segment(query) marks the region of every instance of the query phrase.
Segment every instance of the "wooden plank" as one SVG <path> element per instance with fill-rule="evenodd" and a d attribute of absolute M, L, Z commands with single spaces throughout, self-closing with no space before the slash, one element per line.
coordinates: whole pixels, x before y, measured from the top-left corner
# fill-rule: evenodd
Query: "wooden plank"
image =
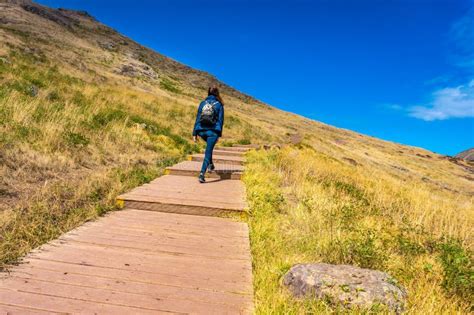
<path fill-rule="evenodd" d="M 203 243 L 218 246 L 243 247 L 243 237 L 224 237 L 217 235 L 211 235 L 195 234 L 184 232 L 166 230 L 168 231 L 159 231 L 153 232 L 137 229 L 130 229 L 113 226 L 98 230 L 91 226 L 82 228 L 80 232 L 73 231 L 64 236 L 73 235 L 71 236 L 79 235 L 84 232 L 92 236 L 101 236 L 105 237 L 110 236 L 115 236 L 122 238 L 141 241 L 142 239 L 145 243 L 148 239 L 150 242 L 157 241 L 169 242 L 175 244 L 175 240 L 179 243 L 184 242 L 191 245 L 202 245 Z"/>
<path fill-rule="evenodd" d="M 242 182 L 238 181 L 232 181 L 211 179 L 203 185 L 198 182 L 193 178 L 178 176 L 167 175 L 158 178 L 149 183 L 132 190 L 132 191 L 140 189 L 143 187 L 159 187 L 165 191 L 190 192 L 203 193 L 212 197 L 212 192 L 215 195 L 222 193 L 226 193 L 244 196 L 241 194 L 246 191 Z"/>
<path fill-rule="evenodd" d="M 238 145 L 233 145 L 234 148 L 244 148 L 257 149 L 261 147 L 261 145 L 259 144 L 245 144 L 247 145 L 240 144 L 236 144 Z"/>
<path fill-rule="evenodd" d="M 9 305 L 0 303 L 0 314 L 5 315 L 36 315 L 57 314 L 68 314 L 64 312 L 55 312 L 46 310 L 38 309 L 34 307 L 32 308 L 28 307 L 14 306 Z"/>
<path fill-rule="evenodd" d="M 154 222 L 148 225 L 140 224 L 140 222 L 130 220 L 130 224 L 126 224 L 125 219 L 121 218 L 120 219 L 113 218 L 105 220 L 99 220 L 93 224 L 88 224 L 74 230 L 69 234 L 84 235 L 84 230 L 88 233 L 107 233 L 111 228 L 116 232 L 126 232 L 131 231 L 133 234 L 146 237 L 147 235 L 155 237 L 164 236 L 169 236 L 175 238 L 180 236 L 203 239 L 207 241 L 220 240 L 227 242 L 228 238 L 231 242 L 234 238 L 238 243 L 242 238 L 247 239 L 248 230 L 239 226 L 235 227 L 229 227 L 229 226 L 221 228 L 215 227 L 203 227 L 188 225 L 183 225 L 168 223 L 162 223 Z"/>
<path fill-rule="evenodd" d="M 172 230 L 181 231 L 187 234 L 192 233 L 202 235 L 228 235 L 231 237 L 241 236 L 239 237 L 247 237 L 248 230 L 245 225 L 241 224 L 237 225 L 231 225 L 213 226 L 184 223 L 160 221 L 149 222 L 148 224 L 144 225 L 143 220 L 139 220 L 131 218 L 112 216 L 98 222 L 93 225 L 97 226 L 111 224 L 118 227 L 135 228 L 154 232 L 162 230 Z"/>
<path fill-rule="evenodd" d="M 74 299 L 20 291 L 9 288 L 0 287 L 0 311 L 3 311 L 2 306 L 5 305 L 23 308 L 39 309 L 48 311 L 50 313 L 65 313 L 69 314 L 73 313 L 80 314 L 108 314 L 112 315 L 121 314 L 147 314 L 151 315 L 156 314 L 170 314 L 170 312 L 152 310 L 100 303 L 96 303 L 79 299 Z"/>
<path fill-rule="evenodd" d="M 129 242 L 138 242 L 144 244 L 151 245 L 156 244 L 162 246 L 175 246 L 185 248 L 192 248 L 198 245 L 200 246 L 207 245 L 204 247 L 216 250 L 220 249 L 240 252 L 241 248 L 243 253 L 249 249 L 244 245 L 241 238 L 237 237 L 219 237 L 219 235 L 209 235 L 182 233 L 178 233 L 167 231 L 145 232 L 147 231 L 132 229 L 125 229 L 118 227 L 108 227 L 99 231 L 91 228 L 69 233 L 60 238 L 65 238 L 70 239 L 82 237 L 86 240 L 89 238 L 95 237 L 120 241 Z"/>
<path fill-rule="evenodd" d="M 114 239 L 87 235 L 76 239 L 71 237 L 62 237 L 61 240 L 63 240 L 74 243 L 74 242 L 101 246 L 106 246 L 120 248 L 140 250 L 155 252 L 174 253 L 178 254 L 194 256 L 198 259 L 201 255 L 208 258 L 223 259 L 247 260 L 251 257 L 248 252 L 244 250 L 239 250 L 236 248 L 228 248 L 222 249 L 221 247 L 211 246 L 205 246 L 207 251 L 203 253 L 202 249 L 190 246 L 178 246 L 174 244 L 168 245 L 145 242 L 122 240 L 116 240 Z"/>
<path fill-rule="evenodd" d="M 70 300 L 79 300 L 92 303 L 96 305 L 103 305 L 133 308 L 139 313 L 143 310 L 161 312 L 184 313 L 199 313 L 203 314 L 211 311 L 216 314 L 231 313 L 238 313 L 246 308 L 246 304 L 237 306 L 221 304 L 210 304 L 206 302 L 196 300 L 176 299 L 154 295 L 150 291 L 150 295 L 136 294 L 120 292 L 108 289 L 108 290 L 91 287 L 85 287 L 56 283 L 52 286 L 50 283 L 34 280 L 19 279 L 12 277 L 0 283 L 0 296 L 3 289 L 15 287 L 17 291 L 33 294 L 49 298 L 49 297 L 66 298 Z M 241 311 L 240 307 L 244 308 Z"/>
<path fill-rule="evenodd" d="M 243 204 L 244 200 L 240 198 L 238 194 L 234 193 L 224 193 L 214 196 L 201 196 L 196 192 L 188 191 L 176 192 L 176 190 L 172 191 L 168 191 L 159 187 L 148 186 L 144 186 L 129 193 L 128 195 L 139 195 L 146 196 L 151 198 L 160 199 L 165 199 L 183 201 L 195 201 L 200 203 L 204 202 L 208 202 L 209 199 L 212 199 L 212 203 L 210 207 L 214 205 L 221 204 L 225 205 L 226 204 Z M 183 202 L 183 205 L 187 204 Z"/>
<path fill-rule="evenodd" d="M 131 270 L 122 268 L 114 268 L 90 265 L 79 264 L 37 259 L 28 256 L 23 263 L 11 271 L 18 270 L 41 270 L 60 271 L 66 274 L 73 274 L 86 275 L 111 279 L 118 281 L 131 281 L 149 284 L 156 284 L 188 288 L 197 288 L 204 290 L 219 292 L 237 292 L 250 294 L 252 288 L 249 282 L 238 281 L 230 281 L 209 277 L 203 281 L 203 278 L 190 273 L 178 275 L 169 273 L 166 269 L 156 272 Z"/>
<path fill-rule="evenodd" d="M 213 207 L 190 205 L 180 205 L 174 204 L 167 200 L 163 201 L 157 201 L 155 200 L 147 202 L 148 201 L 128 200 L 124 200 L 124 206 L 147 211 L 153 211 L 169 213 L 173 213 L 189 215 L 212 216 L 223 216 L 227 214 L 234 213 L 240 213 L 244 210 L 240 207 L 233 209 L 229 209 L 229 207 L 221 208 L 217 207 Z"/>
<path fill-rule="evenodd" d="M 205 177 L 207 178 L 205 179 L 213 178 L 211 179 L 232 180 L 240 180 L 242 177 L 242 173 L 240 172 L 224 173 L 217 172 L 214 172 L 210 173 L 206 173 Z M 200 171 L 196 170 L 191 170 L 175 169 L 171 168 L 165 170 L 165 174 L 168 175 L 186 176 L 193 177 L 197 179 L 200 173 Z"/>
<path fill-rule="evenodd" d="M 132 236 L 136 237 L 140 237 L 145 239 L 149 238 L 162 239 L 160 238 L 179 239 L 187 239 L 191 242 L 209 242 L 215 244 L 222 244 L 222 243 L 234 245 L 241 244 L 244 238 L 238 235 L 235 236 L 219 235 L 218 234 L 212 235 L 199 234 L 195 233 L 190 233 L 186 231 L 172 230 L 165 230 L 153 231 L 153 232 L 141 229 L 126 228 L 122 227 L 109 226 L 98 231 L 94 226 L 89 225 L 81 228 L 81 231 L 85 231 L 92 235 L 113 235 L 111 234 L 121 235 L 128 237 Z M 69 233 L 76 233 L 76 230 L 75 230 Z"/>
<path fill-rule="evenodd" d="M 245 152 L 241 151 L 234 151 L 224 150 L 216 149 L 213 151 L 213 155 L 222 156 L 236 156 L 243 157 L 245 154 Z"/>
<path fill-rule="evenodd" d="M 66 238 L 64 239 L 60 239 L 48 244 L 52 246 L 62 246 L 78 248 L 85 250 L 89 248 L 103 250 L 116 250 L 125 254 L 138 255 L 150 255 L 161 260 L 177 257 L 181 260 L 190 260 L 201 259 L 204 261 L 209 261 L 218 263 L 222 261 L 225 261 L 233 264 L 234 260 L 236 265 L 248 261 L 249 256 L 225 255 L 220 256 L 213 253 L 200 251 L 195 251 L 191 253 L 178 250 L 176 247 L 172 247 L 168 250 L 164 250 L 163 248 L 156 249 L 128 246 L 120 246 L 120 244 L 111 244 L 106 242 L 82 241 L 82 238 Z M 51 249 L 46 246 L 41 248 L 46 251 Z"/>
<path fill-rule="evenodd" d="M 224 164 L 215 163 L 216 169 L 210 173 L 206 173 L 206 178 L 232 179 L 236 180 L 240 179 L 244 169 L 244 167 L 240 165 Z M 184 161 L 177 164 L 166 169 L 165 174 L 170 175 L 190 176 L 197 177 L 200 173 L 202 162 L 194 161 Z"/>
<path fill-rule="evenodd" d="M 110 216 L 120 218 L 124 218 L 128 220 L 136 220 L 141 222 L 144 220 L 151 223 L 160 222 L 168 222 L 178 224 L 182 226 L 185 225 L 190 225 L 198 227 L 225 227 L 239 229 L 243 229 L 248 234 L 248 227 L 246 223 L 231 220 L 227 218 L 213 218 L 197 216 L 184 216 L 177 214 L 170 214 L 147 212 L 134 209 L 127 209 L 109 213 Z"/>
<path fill-rule="evenodd" d="M 207 290 L 202 290 L 198 288 L 192 288 L 172 286 L 139 282 L 131 280 L 121 280 L 99 277 L 92 275 L 71 274 L 58 271 L 35 269 L 30 268 L 15 271 L 9 276 L 12 278 L 27 280 L 33 280 L 48 283 L 53 287 L 56 283 L 91 288 L 105 289 L 117 292 L 154 296 L 160 298 L 170 298 L 179 300 L 183 299 L 190 300 L 204 301 L 208 303 L 220 305 L 238 305 L 248 303 L 252 299 L 251 295 L 228 292 L 222 292 Z"/>
<path fill-rule="evenodd" d="M 156 223 L 148 225 L 144 225 L 137 222 L 131 222 L 128 224 L 122 219 L 119 220 L 111 219 L 110 220 L 97 222 L 94 226 L 97 227 L 102 227 L 107 230 L 108 224 L 113 224 L 113 228 L 121 228 L 131 230 L 137 230 L 145 232 L 149 232 L 168 231 L 175 232 L 188 235 L 189 234 L 198 235 L 209 236 L 230 237 L 246 238 L 245 230 L 240 228 L 230 230 L 229 228 L 219 228 L 215 227 L 211 228 L 205 227 L 201 228 L 192 227 L 188 225 L 183 227 L 177 224 L 161 223 L 163 224 Z"/>
<path fill-rule="evenodd" d="M 233 165 L 243 165 L 244 161 L 245 160 L 241 157 L 231 156 L 221 156 L 213 155 L 212 159 L 214 163 L 226 164 Z M 191 161 L 203 161 L 204 159 L 204 155 L 202 154 L 195 154 L 191 156 Z"/>
<path fill-rule="evenodd" d="M 197 259 L 187 256 L 163 254 L 153 254 L 134 251 L 126 251 L 113 248 L 109 248 L 79 244 L 72 244 L 66 243 L 59 247 L 50 245 L 44 246 L 42 250 L 37 252 L 33 252 L 30 256 L 38 259 L 44 259 L 64 262 L 97 265 L 108 267 L 144 271 L 158 271 L 165 267 L 170 273 L 176 274 L 189 272 L 190 270 L 199 275 L 206 276 L 211 275 L 217 278 L 226 278 L 244 281 L 249 279 L 251 268 L 251 264 L 240 260 L 239 261 L 226 259 L 207 259 L 202 256 L 199 260 L 199 264 L 196 264 Z M 222 269 L 223 264 L 226 268 Z"/>
<path fill-rule="evenodd" d="M 216 149 L 214 150 L 225 151 L 243 152 L 246 152 L 252 149 L 253 148 L 239 147 L 223 147 L 219 146 L 214 148 Z"/>

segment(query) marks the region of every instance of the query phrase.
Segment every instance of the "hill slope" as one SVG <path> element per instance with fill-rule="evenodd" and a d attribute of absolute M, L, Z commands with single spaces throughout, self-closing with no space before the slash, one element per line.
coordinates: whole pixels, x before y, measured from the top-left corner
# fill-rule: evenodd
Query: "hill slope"
<path fill-rule="evenodd" d="M 466 150 L 456 155 L 456 158 L 462 159 L 470 161 L 474 161 L 474 148 L 473 148 Z"/>
<path fill-rule="evenodd" d="M 323 196 L 326 189 L 351 195 L 352 184 L 371 196 L 371 209 L 382 208 L 390 213 L 396 205 L 405 211 L 398 213 L 401 223 L 409 219 L 421 231 L 437 239 L 446 238 L 458 240 L 463 247 L 472 250 L 474 179 L 474 166 L 467 161 L 439 155 L 426 150 L 385 141 L 330 126 L 271 107 L 220 82 L 210 74 L 193 69 L 142 46 L 102 24 L 85 12 L 48 8 L 26 0 L 0 0 L 0 207 L 2 224 L 1 263 L 10 263 L 32 248 L 112 208 L 115 196 L 125 190 L 157 176 L 165 166 L 200 148 L 189 141 L 196 108 L 210 83 L 217 83 L 223 90 L 226 103 L 226 119 L 223 143 L 288 143 L 301 137 L 302 142 L 273 156 L 253 157 L 252 161 L 260 163 L 252 166 L 262 183 L 273 173 L 279 180 L 269 182 L 266 188 L 279 182 L 275 188 L 288 203 L 289 213 L 312 200 L 307 193 Z M 439 311 L 438 302 L 451 311 L 462 309 L 466 305 L 441 292 L 430 302 L 420 297 L 411 302 L 417 305 L 415 310 Z M 411 289 L 423 289 L 431 285 L 441 287 L 443 271 L 440 265 L 423 285 L 407 278 Z M 391 230 L 395 238 L 402 234 L 402 225 L 395 225 Z M 429 253 L 427 263 L 435 266 L 437 252 Z M 350 197 L 337 195 L 327 195 L 327 202 Z M 257 184 L 249 178 L 249 191 L 257 191 Z M 269 161 L 284 161 L 275 169 L 269 167 Z M 347 256 L 339 262 L 360 264 L 357 259 L 348 260 Z M 362 201 L 359 210 L 364 211 L 368 206 Z M 253 200 L 256 209 L 262 206 Z M 420 194 L 409 193 L 411 188 Z"/>

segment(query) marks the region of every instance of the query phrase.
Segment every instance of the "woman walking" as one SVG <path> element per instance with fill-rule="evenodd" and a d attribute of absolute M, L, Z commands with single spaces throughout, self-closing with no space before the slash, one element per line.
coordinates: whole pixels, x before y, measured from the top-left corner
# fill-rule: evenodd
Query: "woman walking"
<path fill-rule="evenodd" d="M 193 131 L 193 140 L 196 141 L 198 136 L 203 139 L 206 143 L 205 157 L 204 158 L 199 176 L 199 181 L 203 184 L 205 181 L 205 175 L 206 171 L 212 172 L 215 168 L 212 159 L 212 154 L 214 147 L 218 140 L 218 138 L 222 136 L 222 132 L 224 120 L 224 104 L 220 95 L 218 88 L 212 85 L 208 90 L 208 95 L 206 99 L 200 103 L 198 109 Z"/>

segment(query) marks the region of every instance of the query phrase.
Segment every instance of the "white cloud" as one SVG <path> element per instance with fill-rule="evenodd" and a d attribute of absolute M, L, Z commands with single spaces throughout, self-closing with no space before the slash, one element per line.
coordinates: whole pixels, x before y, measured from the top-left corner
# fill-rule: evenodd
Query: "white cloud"
<path fill-rule="evenodd" d="M 451 118 L 461 118 L 474 117 L 474 79 L 469 82 L 470 83 L 452 88 L 444 88 L 434 92 L 432 102 L 427 106 L 414 106 L 409 109 L 409 115 L 426 121 L 443 120 Z"/>
<path fill-rule="evenodd" d="M 458 69 L 467 73 L 467 78 L 470 78 L 470 82 L 454 87 L 445 87 L 434 91 L 430 102 L 424 105 L 408 107 L 408 115 L 427 121 L 442 120 L 453 118 L 470 118 L 474 117 L 474 80 L 472 76 L 474 69 L 474 6 L 467 11 L 467 13 L 452 25 L 449 35 L 450 38 L 449 43 L 451 47 L 451 60 Z M 426 82 L 429 85 L 445 85 L 454 77 L 450 75 L 443 75 Z"/>

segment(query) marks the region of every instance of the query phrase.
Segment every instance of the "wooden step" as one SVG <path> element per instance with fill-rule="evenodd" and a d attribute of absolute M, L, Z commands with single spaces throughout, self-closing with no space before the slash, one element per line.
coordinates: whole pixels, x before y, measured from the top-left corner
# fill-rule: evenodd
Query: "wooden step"
<path fill-rule="evenodd" d="M 214 172 L 210 173 L 206 173 L 206 178 L 211 178 L 228 179 L 237 180 L 241 179 L 244 167 L 240 165 L 222 164 L 216 163 L 215 166 L 216 168 Z M 165 173 L 167 175 L 174 175 L 187 176 L 198 177 L 202 166 L 202 162 L 196 161 L 184 161 L 173 166 L 166 168 Z"/>
<path fill-rule="evenodd" d="M 252 314 L 253 308 L 252 270 L 247 224 L 220 218 L 143 211 L 131 209 L 113 212 L 95 221 L 90 222 L 35 250 L 25 257 L 22 264 L 13 267 L 0 277 L 0 314 L 184 314 Z"/>
<path fill-rule="evenodd" d="M 220 147 L 215 147 L 215 150 L 223 151 L 240 152 L 246 152 L 252 149 L 253 148 L 241 147 L 224 147 L 218 146 Z"/>
<path fill-rule="evenodd" d="M 224 150 L 214 149 L 213 153 L 214 155 L 225 156 L 237 156 L 242 157 L 246 154 L 245 153 L 244 151 L 232 151 Z"/>
<path fill-rule="evenodd" d="M 262 146 L 258 144 L 249 144 L 247 145 L 233 145 L 234 148 L 243 148 L 258 149 Z"/>
<path fill-rule="evenodd" d="M 232 180 L 224 180 L 209 178 L 206 183 L 202 184 L 198 182 L 197 178 L 187 176 L 165 175 L 149 183 L 134 189 L 130 192 L 122 195 L 117 198 L 119 205 L 135 209 L 164 212 L 210 216 L 216 216 L 228 213 L 244 212 L 246 208 L 245 193 L 245 189 L 242 181 Z"/>
<path fill-rule="evenodd" d="M 232 165 L 243 165 L 244 163 L 244 159 L 243 157 L 233 156 L 225 156 L 213 155 L 213 162 L 217 164 Z M 195 154 L 188 158 L 192 161 L 201 161 L 201 163 L 204 159 L 204 154 Z"/>

